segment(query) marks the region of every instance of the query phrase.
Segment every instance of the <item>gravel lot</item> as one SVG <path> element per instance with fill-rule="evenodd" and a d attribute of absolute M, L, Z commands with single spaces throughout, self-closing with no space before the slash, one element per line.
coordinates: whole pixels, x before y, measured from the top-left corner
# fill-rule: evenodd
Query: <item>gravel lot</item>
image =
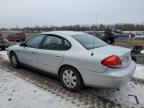
<path fill-rule="evenodd" d="M 60 84 L 58 79 L 54 76 L 50 75 L 46 75 L 40 72 L 28 69 L 23 67 L 19 69 L 16 69 L 12 68 L 6 54 L 6 51 L 0 51 L 0 74 L 3 74 L 0 78 L 0 80 L 6 84 L 3 85 L 3 83 L 0 86 L 0 91 L 4 89 L 1 88 L 8 87 L 9 89 L 7 90 L 12 90 L 13 85 L 5 83 L 6 82 L 4 81 L 9 82 L 12 80 L 9 81 L 9 78 L 3 78 L 4 75 L 5 77 L 5 73 L 7 73 L 11 75 L 9 76 L 18 77 L 13 81 L 15 82 L 19 82 L 19 80 L 22 80 L 22 82 L 25 82 L 24 87 L 26 88 L 21 91 L 16 91 L 19 93 L 14 95 L 16 96 L 10 95 L 9 96 L 9 92 L 5 91 L 1 92 L 2 96 L 6 96 L 8 100 L 8 96 L 10 98 L 14 98 L 18 96 L 18 94 L 24 93 L 22 92 L 28 91 L 26 87 L 30 88 L 31 85 L 32 89 L 28 89 L 31 95 L 25 97 L 25 94 L 22 101 L 20 98 L 19 102 L 17 97 L 17 103 L 13 102 L 13 104 L 9 104 L 9 101 L 7 101 L 3 103 L 3 101 L 0 101 L 0 105 L 0 108 L 5 108 L 7 107 L 1 107 L 1 106 L 5 106 L 10 105 L 8 108 L 12 108 L 14 105 L 14 108 L 18 108 L 17 105 L 24 105 L 25 101 L 27 104 L 25 105 L 31 105 L 29 108 L 33 108 L 33 104 L 32 106 L 30 101 L 26 99 L 29 98 L 34 98 L 36 95 L 43 94 L 43 93 L 49 97 L 49 95 L 51 96 L 52 100 L 54 96 L 56 103 L 58 103 L 52 107 L 56 108 L 57 104 L 60 105 L 64 104 L 65 108 L 66 107 L 72 106 L 70 107 L 88 108 L 129 108 L 133 107 L 140 108 L 144 107 L 144 79 L 144 75 L 143 71 L 144 67 L 143 65 L 137 65 L 137 69 L 136 73 L 134 77 L 127 85 L 122 87 L 119 89 L 107 89 L 93 88 L 89 88 L 87 87 L 79 92 L 76 93 L 65 90 Z M 32 91 L 35 87 L 40 91 L 39 94 L 34 95 Z M 19 86 L 15 88 L 17 89 L 21 89 L 21 83 L 15 83 Z M 34 100 L 33 99 L 33 103 L 37 103 L 38 99 Z M 41 102 L 40 100 L 39 104 L 43 104 L 42 100 Z M 40 95 L 39 101 L 42 97 Z M 48 102 L 50 101 L 48 100 L 44 100 Z M 54 102 L 51 106 L 55 104 Z M 1 96 L 0 100 L 2 99 L 2 97 Z M 44 107 L 42 106 L 42 108 L 46 108 Z M 60 106 L 58 107 L 62 107 L 64 106 Z"/>

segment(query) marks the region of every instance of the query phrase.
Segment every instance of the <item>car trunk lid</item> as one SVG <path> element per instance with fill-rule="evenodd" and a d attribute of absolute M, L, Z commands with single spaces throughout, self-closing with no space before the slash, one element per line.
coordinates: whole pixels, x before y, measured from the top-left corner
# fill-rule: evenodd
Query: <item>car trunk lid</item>
<path fill-rule="evenodd" d="M 98 47 L 100 48 L 91 49 L 91 52 L 93 49 L 94 55 L 98 56 L 97 55 L 97 54 L 101 55 L 102 60 L 106 58 L 107 57 L 112 56 L 110 55 L 115 55 L 120 57 L 122 63 L 122 67 L 124 67 L 128 66 L 128 65 L 131 61 L 131 50 L 127 48 L 120 47 L 116 46 L 106 45 L 108 46 Z"/>

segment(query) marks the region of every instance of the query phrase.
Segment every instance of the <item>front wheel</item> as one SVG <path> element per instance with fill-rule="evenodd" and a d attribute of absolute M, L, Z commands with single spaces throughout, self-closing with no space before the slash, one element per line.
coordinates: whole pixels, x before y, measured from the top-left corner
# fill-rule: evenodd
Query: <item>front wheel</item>
<path fill-rule="evenodd" d="M 60 79 L 61 83 L 63 86 L 65 88 L 71 91 L 77 91 L 81 89 L 82 89 L 83 85 L 83 81 L 81 76 L 79 72 L 75 69 L 71 67 L 67 66 L 67 67 L 62 68 L 60 72 Z"/>
<path fill-rule="evenodd" d="M 1 50 L 4 51 L 5 49 L 5 47 L 1 47 Z"/>
<path fill-rule="evenodd" d="M 10 55 L 10 59 L 11 63 L 14 68 L 18 68 L 20 65 L 19 61 L 18 60 L 17 56 L 13 51 Z"/>

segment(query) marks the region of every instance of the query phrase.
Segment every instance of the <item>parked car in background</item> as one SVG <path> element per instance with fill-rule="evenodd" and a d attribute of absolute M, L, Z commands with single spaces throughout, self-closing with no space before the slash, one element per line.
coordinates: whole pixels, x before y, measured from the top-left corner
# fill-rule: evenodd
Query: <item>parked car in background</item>
<path fill-rule="evenodd" d="M 106 42 L 106 36 L 105 32 L 99 31 L 88 31 L 85 33 L 87 33 L 96 37 L 97 37 L 102 40 Z M 113 40 L 117 38 L 118 38 L 116 34 L 115 36 L 116 33 L 112 32 L 112 36 L 114 39 Z M 109 42 L 112 41 L 108 39 L 107 43 L 110 44 Z"/>
<path fill-rule="evenodd" d="M 117 33 L 122 33 L 124 31 L 120 30 L 115 30 L 112 32 Z"/>
<path fill-rule="evenodd" d="M 18 31 L 13 31 L 9 32 L 9 33 L 7 37 L 8 41 L 25 41 L 26 40 L 26 36 L 24 32 Z"/>
<path fill-rule="evenodd" d="M 131 58 L 131 50 L 123 47 L 113 46 L 109 45 L 100 39 L 91 35 L 82 32 L 64 31 L 55 31 L 51 32 L 47 32 L 41 33 L 24 42 L 19 45 L 14 45 L 9 47 L 7 51 L 10 60 L 13 67 L 16 68 L 23 64 L 49 73 L 54 74 L 58 76 L 63 87 L 69 90 L 76 91 L 81 89 L 84 85 L 94 87 L 106 87 L 117 88 L 127 83 L 132 77 L 136 68 L 136 64 Z"/>
<path fill-rule="evenodd" d="M 4 38 L 0 33 L 0 48 L 1 50 L 5 50 L 9 45 L 8 44 L 4 39 Z"/>
<path fill-rule="evenodd" d="M 130 37 L 129 33 L 117 33 L 116 37 L 119 38 L 129 38 Z"/>
<path fill-rule="evenodd" d="M 100 38 L 98 39 L 104 40 L 105 36 L 104 37 L 104 32 L 91 31 L 87 31 L 86 33 L 87 33 L 94 36 Z"/>
<path fill-rule="evenodd" d="M 135 34 L 135 38 L 144 38 L 144 34 L 142 32 L 138 32 Z"/>

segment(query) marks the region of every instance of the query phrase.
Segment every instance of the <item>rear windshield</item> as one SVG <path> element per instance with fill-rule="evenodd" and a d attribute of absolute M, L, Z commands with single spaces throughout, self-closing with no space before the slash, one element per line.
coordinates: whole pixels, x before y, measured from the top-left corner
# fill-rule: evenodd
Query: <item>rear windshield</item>
<path fill-rule="evenodd" d="M 108 44 L 103 41 L 100 39 L 92 35 L 86 34 L 79 34 L 81 35 L 77 35 L 71 36 L 75 39 L 82 45 L 87 49 L 91 49 L 100 47 L 108 45 Z"/>

